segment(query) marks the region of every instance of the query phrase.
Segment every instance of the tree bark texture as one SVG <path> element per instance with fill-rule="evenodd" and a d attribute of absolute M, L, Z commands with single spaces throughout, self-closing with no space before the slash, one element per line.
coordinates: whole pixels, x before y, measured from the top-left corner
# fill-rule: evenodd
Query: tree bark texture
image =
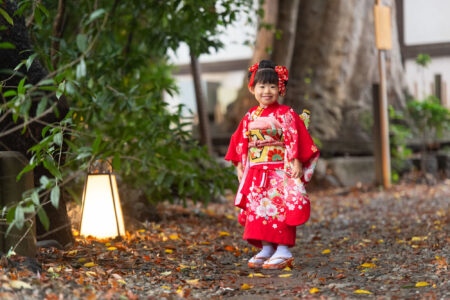
<path fill-rule="evenodd" d="M 322 152 L 345 154 L 367 154 L 372 152 L 372 134 L 369 128 L 372 114 L 372 85 L 379 82 L 377 63 L 377 52 L 374 39 L 373 2 L 354 0 L 302 0 L 300 5 L 293 58 L 285 104 L 292 106 L 299 112 L 305 108 L 310 110 L 312 115 L 311 128 L 312 135 L 323 143 Z M 395 1 L 387 0 L 383 2 L 392 8 L 392 25 L 393 49 L 388 52 L 387 61 L 388 95 L 389 103 L 397 107 L 404 106 L 403 90 L 405 86 L 395 19 Z"/>
<path fill-rule="evenodd" d="M 287 1 L 279 0 L 276 20 L 277 28 L 282 30 L 282 39 L 274 42 L 271 58 L 275 63 L 289 65 L 289 82 L 287 88 L 287 94 L 280 102 L 293 107 L 300 114 L 304 108 L 311 111 L 311 132 L 314 137 L 320 140 L 322 153 L 326 155 L 343 154 L 369 154 L 373 153 L 372 136 L 372 85 L 379 82 L 377 63 L 377 50 L 375 46 L 373 11 L 374 1 L 346 0 L 300 0 L 295 7 L 296 1 Z M 398 108 L 403 106 L 406 87 L 397 30 L 394 0 L 384 0 L 383 4 L 391 7 L 393 49 L 386 52 L 387 56 L 388 102 Z M 234 129 L 248 108 L 256 104 L 251 95 L 244 96 L 243 88 L 236 101 L 230 105 L 228 120 L 228 129 Z M 251 58 L 255 60 L 259 57 L 255 55 Z M 292 15 L 297 11 L 297 16 Z M 266 11 L 266 15 L 272 12 Z"/>
<path fill-rule="evenodd" d="M 14 26 L 9 25 L 3 18 L 0 18 L 0 25 L 4 25 L 8 28 L 0 32 L 1 42 L 9 42 L 15 45 L 16 49 L 0 49 L 0 69 L 14 69 L 22 60 L 26 60 L 34 52 L 33 50 L 25 23 L 24 18 L 16 16 L 13 18 Z M 59 208 L 57 209 L 50 204 L 43 206 L 50 220 L 50 234 L 48 234 L 41 223 L 37 221 L 37 236 L 45 236 L 45 239 L 54 239 L 58 241 L 63 245 L 73 242 L 73 238 L 69 219 L 67 214 L 64 196 L 62 195 L 59 202 Z M 31 122 L 23 135 L 19 130 L 0 138 L 0 151 L 18 151 L 30 159 L 31 157 L 28 149 L 42 139 L 41 132 L 45 125 L 37 122 Z M 35 84 L 47 75 L 48 71 L 41 64 L 38 59 L 35 59 L 28 71 L 23 67 L 18 70 L 27 77 L 27 83 Z M 57 102 L 58 115 L 51 113 L 39 120 L 48 123 L 52 123 L 60 121 L 67 113 L 69 109 L 68 104 L 63 96 L 58 101 L 54 96 L 52 100 Z M 4 91 L 11 88 L 15 88 L 21 79 L 19 76 L 11 76 L 8 74 L 0 74 L 0 81 L 3 86 Z M 38 167 L 34 169 L 34 180 L 35 186 L 39 186 L 39 178 L 44 175 L 48 177 L 53 177 L 44 167 Z M 9 115 L 0 124 L 0 132 L 4 132 L 17 125 Z M 17 7 L 17 3 L 13 1 L 6 1 L 2 6 L 12 17 Z M 34 99 L 29 115 L 34 116 L 39 99 Z M 42 203 L 48 199 L 41 199 Z"/>
<path fill-rule="evenodd" d="M 271 58 L 276 64 L 284 66 L 289 70 L 291 66 L 292 58 L 294 49 L 296 32 L 297 28 L 297 22 L 300 0 L 279 0 L 279 4 L 278 15 L 276 22 L 276 31 L 281 32 L 281 38 L 274 41 L 273 52 Z"/>
<path fill-rule="evenodd" d="M 274 35 L 274 30 L 270 30 L 261 25 L 266 24 L 275 25 L 277 24 L 278 16 L 279 0 L 265 0 L 263 5 L 264 15 L 263 19 L 259 20 L 258 31 L 256 37 L 255 46 L 252 57 L 249 63 L 250 66 L 261 60 L 270 59 L 273 48 L 275 36 Z M 243 81 L 243 85 L 238 93 L 237 100 L 232 103 L 227 109 L 227 119 L 225 125 L 227 130 L 233 130 L 243 116 L 249 109 L 258 104 L 248 89 L 248 81 L 246 76 Z"/>

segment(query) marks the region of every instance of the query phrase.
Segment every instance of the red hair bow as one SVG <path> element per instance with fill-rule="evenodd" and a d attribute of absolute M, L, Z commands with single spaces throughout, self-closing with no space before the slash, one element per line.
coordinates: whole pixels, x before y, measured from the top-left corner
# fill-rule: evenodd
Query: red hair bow
<path fill-rule="evenodd" d="M 279 80 L 278 82 L 279 92 L 281 96 L 284 96 L 286 91 L 285 82 L 289 81 L 288 80 L 288 71 L 286 67 L 282 66 L 276 66 L 275 69 L 278 75 Z M 249 72 L 252 72 L 252 74 L 248 84 L 249 88 L 253 86 L 255 74 L 259 67 L 259 63 L 255 63 L 254 65 L 249 68 Z"/>
<path fill-rule="evenodd" d="M 280 95 L 283 96 L 285 95 L 286 91 L 285 83 L 288 81 L 288 71 L 286 67 L 282 66 L 276 66 L 275 69 L 276 73 L 277 72 L 279 80 L 278 84 L 279 90 Z"/>
<path fill-rule="evenodd" d="M 257 69 L 258 71 L 259 63 L 255 63 L 254 65 L 249 68 L 249 72 L 253 72 L 249 81 L 248 88 L 249 86 L 249 88 L 253 86 L 254 79 Z"/>

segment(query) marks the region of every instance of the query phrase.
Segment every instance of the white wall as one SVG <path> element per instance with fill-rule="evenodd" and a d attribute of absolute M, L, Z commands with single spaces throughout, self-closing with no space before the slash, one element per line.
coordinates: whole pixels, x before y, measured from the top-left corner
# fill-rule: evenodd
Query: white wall
<path fill-rule="evenodd" d="M 443 95 L 441 101 L 446 107 L 450 108 L 450 96 L 449 92 L 450 80 L 450 57 L 444 57 L 440 58 L 432 58 L 432 61 L 427 68 L 421 68 L 416 64 L 414 59 L 405 60 L 405 67 L 407 82 L 410 91 L 416 98 L 421 99 L 433 93 L 432 88 L 432 84 L 434 84 L 434 78 L 435 74 L 441 74 L 443 85 Z"/>
<path fill-rule="evenodd" d="M 450 42 L 450 0 L 403 0 L 404 6 L 405 44 L 408 45 L 413 45 L 429 43 L 433 43 Z"/>

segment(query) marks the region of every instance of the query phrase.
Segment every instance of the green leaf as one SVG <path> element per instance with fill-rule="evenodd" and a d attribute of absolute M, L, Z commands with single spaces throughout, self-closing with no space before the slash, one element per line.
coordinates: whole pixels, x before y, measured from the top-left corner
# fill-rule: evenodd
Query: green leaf
<path fill-rule="evenodd" d="M 117 171 L 120 170 L 121 166 L 121 161 L 119 153 L 115 153 L 113 158 L 112 163 L 113 169 Z"/>
<path fill-rule="evenodd" d="M 88 39 L 86 35 L 84 34 L 78 34 L 76 39 L 76 43 L 78 48 L 81 52 L 84 52 L 87 48 L 88 43 Z"/>
<path fill-rule="evenodd" d="M 60 189 L 58 185 L 55 185 L 51 191 L 50 195 L 50 199 L 53 206 L 58 209 L 59 205 Z"/>
<path fill-rule="evenodd" d="M 105 14 L 106 11 L 103 9 L 99 9 L 95 11 L 90 15 L 88 22 L 86 23 L 89 24 L 93 21 L 98 18 L 102 15 Z"/>
<path fill-rule="evenodd" d="M 6 97 L 16 96 L 17 94 L 18 93 L 14 90 L 10 90 L 6 91 L 4 94 L 3 92 L 3 97 L 7 98 Z"/>
<path fill-rule="evenodd" d="M 76 71 L 76 78 L 79 79 L 80 79 L 86 76 L 86 64 L 84 59 L 82 58 L 77 66 Z"/>
<path fill-rule="evenodd" d="M 22 170 L 18 175 L 17 174 L 16 180 L 20 180 L 21 176 L 26 173 L 34 169 L 35 168 L 35 164 L 29 164 L 23 169 Z"/>
<path fill-rule="evenodd" d="M 49 230 L 49 226 L 50 224 L 49 219 L 45 211 L 42 207 L 40 207 L 37 213 L 40 221 L 44 227 L 47 231 Z"/>
<path fill-rule="evenodd" d="M 58 145 L 58 146 L 62 146 L 63 142 L 63 135 L 60 131 L 59 133 L 55 134 L 53 138 L 54 143 Z"/>
<path fill-rule="evenodd" d="M 44 176 L 41 176 L 39 181 L 40 181 L 41 186 L 44 188 L 46 188 L 49 182 L 50 182 L 47 176 L 43 175 Z"/>
<path fill-rule="evenodd" d="M 39 195 L 37 191 L 38 190 L 36 190 L 32 192 L 31 197 L 32 201 L 36 206 L 40 205 Z"/>
<path fill-rule="evenodd" d="M 9 42 L 0 42 L 0 49 L 15 49 L 16 47 L 15 45 Z"/>
<path fill-rule="evenodd" d="M 13 20 L 9 15 L 4 9 L 0 8 L 0 15 L 2 15 L 5 20 L 11 25 L 15 25 L 14 24 Z"/>
<path fill-rule="evenodd" d="M 7 216 L 6 217 L 7 223 L 12 223 L 15 217 L 15 214 L 16 206 L 14 206 L 10 208 L 9 209 L 7 213 Z"/>
<path fill-rule="evenodd" d="M 23 228 L 23 227 L 25 220 L 25 215 L 23 209 L 19 204 L 16 208 L 15 213 L 14 221 L 16 225 L 17 228 L 19 229 Z"/>
<path fill-rule="evenodd" d="M 30 55 L 26 61 L 26 67 L 27 71 L 28 71 L 37 55 L 37 53 L 33 53 L 35 54 Z"/>
<path fill-rule="evenodd" d="M 56 93 L 56 96 L 58 100 L 61 97 L 65 90 L 65 81 L 64 81 L 60 83 L 58 87 L 58 89 Z"/>
<path fill-rule="evenodd" d="M 47 97 L 43 97 L 38 104 L 36 111 L 36 116 L 38 116 L 42 114 L 45 110 L 47 106 L 48 100 L 48 98 Z"/>
<path fill-rule="evenodd" d="M 49 12 L 44 5 L 43 5 L 39 3 L 37 4 L 37 8 L 41 10 L 46 16 L 48 18 L 50 17 L 50 13 Z"/>
<path fill-rule="evenodd" d="M 61 180 L 62 180 L 62 176 L 59 170 L 56 166 L 54 161 L 50 158 L 48 158 L 44 160 L 43 164 L 46 169 L 49 170 L 52 175 Z"/>
<path fill-rule="evenodd" d="M 26 79 L 25 77 L 21 79 L 17 88 L 17 93 L 19 94 L 23 94 L 25 93 L 24 84 Z"/>

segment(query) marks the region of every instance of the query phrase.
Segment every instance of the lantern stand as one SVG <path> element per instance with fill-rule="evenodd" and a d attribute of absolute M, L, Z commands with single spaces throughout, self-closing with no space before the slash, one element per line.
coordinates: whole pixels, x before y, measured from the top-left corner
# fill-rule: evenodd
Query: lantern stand
<path fill-rule="evenodd" d="M 81 235 L 89 236 L 90 235 L 99 238 L 107 238 L 125 235 L 125 230 L 116 179 L 114 174 L 112 174 L 112 167 L 110 162 L 105 160 L 98 160 L 89 166 L 89 170 L 86 176 L 83 190 L 81 219 L 79 231 Z M 112 222 L 114 222 L 117 231 L 115 233 L 109 229 Z M 115 217 L 110 217 L 112 213 Z M 103 223 L 103 227 L 98 225 Z M 110 206 L 112 202 L 112 210 Z M 103 221 L 100 217 L 104 217 Z"/>

